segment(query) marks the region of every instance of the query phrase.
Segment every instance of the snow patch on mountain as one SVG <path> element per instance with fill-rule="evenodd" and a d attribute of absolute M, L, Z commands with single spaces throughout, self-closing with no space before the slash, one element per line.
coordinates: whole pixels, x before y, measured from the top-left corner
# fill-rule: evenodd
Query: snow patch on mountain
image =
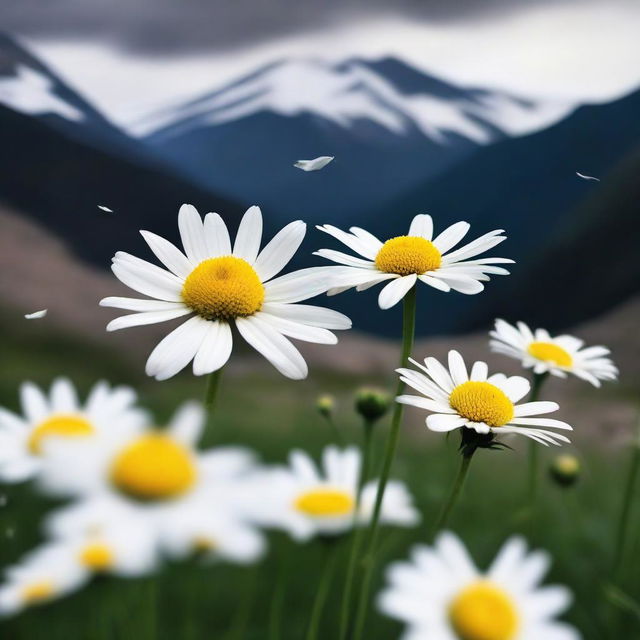
<path fill-rule="evenodd" d="M 248 117 L 259 112 L 271 112 L 285 116 L 308 114 L 318 116 L 346 129 L 363 120 L 372 122 L 394 135 L 406 135 L 416 129 L 437 144 L 448 145 L 452 133 L 479 144 L 487 144 L 496 139 L 498 132 L 511 136 L 519 136 L 545 128 L 564 117 L 576 107 L 572 103 L 524 100 L 505 93 L 471 89 L 456 89 L 440 94 L 426 87 L 409 92 L 399 89 L 392 76 L 387 76 L 361 60 L 351 60 L 335 65 L 315 58 L 275 63 L 224 88 L 194 101 L 147 116 L 133 128 L 137 135 L 159 134 L 170 138 L 198 127 L 219 125 Z M 425 82 L 431 80 L 425 74 Z"/>
<path fill-rule="evenodd" d="M 55 114 L 72 121 L 80 121 L 85 118 L 84 114 L 78 109 L 59 97 L 54 92 L 54 82 L 44 74 L 25 65 L 17 65 L 15 75 L 0 78 L 0 103 L 16 111 L 31 115 Z"/>

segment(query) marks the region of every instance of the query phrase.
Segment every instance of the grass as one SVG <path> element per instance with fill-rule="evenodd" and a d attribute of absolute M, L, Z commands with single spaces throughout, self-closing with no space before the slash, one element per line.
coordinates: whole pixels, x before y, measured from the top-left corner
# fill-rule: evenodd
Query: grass
<path fill-rule="evenodd" d="M 321 541 L 298 545 L 282 534 L 271 534 L 269 555 L 257 566 L 240 568 L 223 564 L 201 565 L 197 561 L 169 566 L 157 579 L 121 580 L 102 578 L 74 596 L 30 611 L 0 623 L 0 637 L 12 640 L 127 639 L 235 640 L 296 639 L 304 637 L 317 581 L 324 561 Z M 575 603 L 566 619 L 578 627 L 586 640 L 631 637 L 639 622 L 633 613 L 610 607 L 601 595 L 613 560 L 616 522 L 629 452 L 605 450 L 577 434 L 576 447 L 585 469 L 577 487 L 561 490 L 545 477 L 541 483 L 538 518 L 531 542 L 553 553 L 553 568 L 546 582 L 567 584 L 575 594 Z M 291 383 L 274 373 L 223 377 L 217 413 L 205 444 L 243 444 L 257 450 L 265 462 L 283 462 L 291 448 L 301 447 L 317 455 L 332 438 L 331 429 L 314 410 L 314 400 L 321 391 L 335 394 L 338 404 L 336 419 L 348 440 L 359 441 L 361 426 L 351 407 L 353 390 L 362 383 L 390 384 L 392 380 L 346 378 L 319 373 L 302 382 Z M 27 378 L 46 385 L 61 371 L 70 376 L 84 393 L 98 376 L 138 387 L 142 403 L 152 408 L 161 423 L 183 399 L 203 397 L 204 381 L 185 374 L 167 383 L 157 383 L 141 376 L 142 362 L 136 371 L 112 354 L 61 336 L 35 344 L 29 327 L 6 347 L 0 372 L 0 404 L 16 410 L 18 382 Z M 506 537 L 515 532 L 528 533 L 526 523 L 518 518 L 526 491 L 525 443 L 517 439 L 510 441 L 515 451 L 480 451 L 474 460 L 467 485 L 450 527 L 462 536 L 480 567 L 486 567 Z M 424 519 L 417 529 L 384 529 L 377 565 L 374 592 L 380 591 L 383 569 L 390 561 L 406 558 L 411 545 L 425 541 L 458 464 L 457 441 L 405 425 L 401 434 L 398 458 L 391 475 L 407 481 Z M 36 495 L 27 485 L 2 488 L 6 504 L 0 508 L 0 565 L 11 564 L 39 541 L 39 523 L 54 504 Z M 632 513 L 630 543 L 616 585 L 633 600 L 640 601 L 636 559 L 640 556 L 639 508 Z M 319 637 L 335 638 L 349 539 L 340 541 L 338 573 L 329 593 Z M 401 625 L 371 612 L 366 633 L 368 640 L 399 637 Z M 270 636 L 273 597 L 280 592 L 284 606 L 280 629 Z M 385 418 L 375 432 L 378 462 L 389 422 Z M 553 452 L 545 450 L 540 453 L 547 464 Z"/>

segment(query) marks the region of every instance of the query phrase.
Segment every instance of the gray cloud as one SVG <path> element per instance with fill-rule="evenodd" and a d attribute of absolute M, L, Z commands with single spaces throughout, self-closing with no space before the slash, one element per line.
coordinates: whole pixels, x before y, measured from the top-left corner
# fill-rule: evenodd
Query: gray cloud
<path fill-rule="evenodd" d="M 113 42 L 124 48 L 144 53 L 185 53 L 197 50 L 223 49 L 280 36 L 298 30 L 322 27 L 347 19 L 358 19 L 389 13 L 390 0 L 135 0 L 62 0 L 43 2 L 39 0 L 21 0 L 3 3 L 0 9 L 0 23 L 5 31 L 33 37 L 51 37 L 94 38 Z M 498 12 L 521 10 L 532 5 L 555 2 L 551 0 L 400 0 L 393 3 L 393 14 L 433 21 L 448 21 L 491 16 Z M 568 3 L 585 0 L 564 0 Z"/>

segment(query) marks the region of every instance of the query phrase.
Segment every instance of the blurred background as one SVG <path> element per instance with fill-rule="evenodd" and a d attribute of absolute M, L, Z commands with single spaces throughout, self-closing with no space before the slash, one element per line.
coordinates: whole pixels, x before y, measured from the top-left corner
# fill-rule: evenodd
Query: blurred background
<path fill-rule="evenodd" d="M 310 229 L 293 267 L 323 264 L 311 251 L 337 245 L 313 225 L 361 226 L 383 238 L 404 234 L 415 213 L 431 213 L 438 231 L 460 219 L 472 223 L 471 238 L 500 227 L 510 236 L 493 254 L 516 259 L 511 276 L 492 280 L 478 297 L 420 290 L 416 356 L 443 356 L 451 346 L 516 374 L 518 365 L 487 353 L 487 333 L 495 317 L 577 334 L 590 343 L 609 345 L 622 374 L 620 382 L 595 393 L 583 383 L 551 381 L 545 395 L 562 401 L 564 417 L 575 425 L 577 447 L 605 468 L 631 436 L 640 371 L 640 260 L 637 247 L 640 236 L 640 5 L 634 0 L 531 1 L 403 0 L 392 5 L 381 0 L 306 2 L 288 0 L 142 1 L 59 0 L 49 3 L 25 0 L 0 7 L 0 317 L 0 402 L 15 409 L 19 382 L 26 378 L 48 384 L 56 374 L 69 374 L 85 390 L 98 377 L 133 384 L 162 417 L 186 396 L 200 397 L 204 382 L 184 373 L 176 383 L 156 383 L 143 378 L 143 360 L 171 323 L 107 334 L 103 327 L 117 314 L 96 304 L 105 295 L 128 295 L 109 270 L 111 255 L 122 249 L 152 260 L 137 230 L 146 228 L 177 242 L 177 210 L 184 201 L 221 214 L 233 228 L 248 205 L 261 205 L 267 239 L 291 219 L 305 219 Z M 268 457 L 281 460 L 290 446 L 318 447 L 330 436 L 312 416 L 314 394 L 332 390 L 346 407 L 358 382 L 389 383 L 396 360 L 401 310 L 379 311 L 375 291 L 343 294 L 328 304 L 351 315 L 355 330 L 340 336 L 340 347 L 301 346 L 313 373 L 294 398 L 292 385 L 248 352 L 231 363 L 220 439 L 253 443 Z M 426 435 L 419 414 L 409 411 L 406 450 L 419 441 L 437 469 L 442 442 Z M 324 170 L 307 174 L 293 167 L 294 161 L 322 155 L 336 156 Z M 605 535 L 596 505 L 585 554 Z M 486 541 L 481 528 L 468 527 L 488 559 L 500 539 Z M 594 481 L 584 501 L 618 493 L 619 485 L 604 488 Z M 444 489 L 434 485 L 422 498 L 427 510 L 436 506 Z M 241 388 L 253 388 L 251 420 L 235 408 L 247 405 Z M 47 318 L 26 322 L 23 314 L 48 308 Z M 15 637 L 30 637 L 24 627 L 14 627 Z M 567 522 L 562 536 L 571 536 L 575 522 Z M 477 504 L 467 516 L 483 513 Z"/>

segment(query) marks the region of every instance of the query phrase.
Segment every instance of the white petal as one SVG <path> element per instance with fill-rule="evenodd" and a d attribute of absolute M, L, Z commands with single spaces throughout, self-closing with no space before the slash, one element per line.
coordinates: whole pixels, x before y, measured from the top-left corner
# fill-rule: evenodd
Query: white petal
<path fill-rule="evenodd" d="M 400 301 L 415 284 L 417 279 L 416 273 L 407 276 L 401 277 L 393 280 L 382 289 L 379 295 L 378 302 L 381 309 L 389 309 Z"/>
<path fill-rule="evenodd" d="M 418 396 L 408 395 L 403 395 L 396 397 L 396 401 L 402 404 L 408 405 L 423 409 L 435 413 L 440 413 L 455 414 L 455 410 L 444 404 L 434 400 Z"/>
<path fill-rule="evenodd" d="M 174 309 L 159 311 L 148 311 L 121 316 L 108 323 L 106 330 L 111 331 L 137 326 L 159 323 L 181 317 L 193 312 L 188 308 L 181 304 Z"/>
<path fill-rule="evenodd" d="M 114 262 L 111 267 L 113 272 L 119 280 L 129 287 L 145 295 L 162 300 L 172 302 L 180 302 L 182 284 L 176 276 L 153 265 L 147 264 L 156 270 L 148 269 L 142 271 L 130 264 L 119 262 Z"/>
<path fill-rule="evenodd" d="M 470 227 L 470 225 L 466 222 L 462 221 L 454 224 L 449 227 L 437 236 L 432 242 L 442 255 L 443 254 L 460 242 L 460 241 L 467 233 Z"/>
<path fill-rule="evenodd" d="M 156 300 L 140 299 L 124 297 L 117 297 L 113 296 L 102 299 L 99 304 L 104 307 L 110 307 L 139 312 L 154 311 L 166 311 L 178 309 L 185 305 L 181 302 L 169 302 L 161 300 Z"/>
<path fill-rule="evenodd" d="M 199 213 L 192 205 L 185 204 L 180 207 L 178 218 L 178 223 L 180 234 L 185 252 L 187 256 L 194 264 L 198 264 L 209 257 L 205 241 L 203 223 Z"/>
<path fill-rule="evenodd" d="M 352 325 L 351 320 L 345 315 L 336 311 L 322 307 L 310 305 L 269 302 L 263 304 L 262 310 L 266 313 L 298 322 L 311 326 L 315 326 L 335 330 L 350 329 Z"/>
<path fill-rule="evenodd" d="M 366 269 L 370 269 L 376 271 L 375 264 L 371 261 L 360 258 L 338 251 L 330 249 L 321 249 L 312 254 L 332 261 L 336 263 Z"/>
<path fill-rule="evenodd" d="M 183 444 L 190 447 L 195 446 L 203 430 L 205 423 L 205 413 L 201 404 L 197 402 L 190 401 L 185 403 L 177 410 L 172 419 L 168 430 L 171 436 Z"/>
<path fill-rule="evenodd" d="M 426 419 L 426 423 L 428 428 L 434 431 L 441 432 L 447 432 L 461 427 L 466 423 L 466 419 L 456 414 L 453 415 L 449 414 L 431 414 Z"/>
<path fill-rule="evenodd" d="M 74 387 L 68 378 L 58 378 L 53 382 L 50 394 L 52 411 L 56 412 L 65 413 L 72 413 L 78 410 L 78 398 Z"/>
<path fill-rule="evenodd" d="M 559 405 L 555 402 L 543 401 L 536 401 L 523 404 L 516 406 L 514 413 L 515 417 L 522 417 L 539 415 L 549 413 L 559 409 Z"/>
<path fill-rule="evenodd" d="M 507 239 L 506 236 L 499 236 L 504 230 L 494 230 L 480 237 L 457 250 L 450 253 L 443 257 L 443 264 L 449 264 L 473 257 L 490 249 Z"/>
<path fill-rule="evenodd" d="M 202 375 L 210 373 L 219 369 L 227 363 L 232 351 L 232 334 L 231 329 L 228 323 L 221 321 L 209 321 L 209 327 L 194 359 L 193 368 L 194 375 Z"/>
<path fill-rule="evenodd" d="M 306 230 L 306 224 L 299 220 L 289 224 L 276 234 L 272 240 L 265 246 L 258 256 L 254 266 L 254 268 L 263 282 L 269 280 L 280 272 L 290 261 L 300 246 L 305 236 Z"/>
<path fill-rule="evenodd" d="M 263 228 L 262 216 L 260 208 L 256 206 L 252 206 L 245 213 L 240 223 L 236 237 L 233 250 L 233 256 L 245 259 L 248 263 L 253 265 L 257 258 L 262 237 L 262 226 Z"/>
<path fill-rule="evenodd" d="M 430 215 L 426 214 L 418 214 L 413 219 L 411 223 L 408 235 L 413 236 L 422 237 L 430 241 L 432 240 L 433 232 L 433 221 Z"/>
<path fill-rule="evenodd" d="M 450 350 L 448 356 L 449 371 L 455 386 L 461 385 L 469 380 L 469 379 L 465 363 L 460 353 L 454 350 Z"/>
<path fill-rule="evenodd" d="M 332 236 L 362 256 L 371 260 L 375 260 L 379 247 L 369 239 L 361 236 L 347 233 L 332 225 L 327 225 L 317 226 L 318 229 Z"/>
<path fill-rule="evenodd" d="M 177 276 L 184 279 L 190 274 L 194 266 L 179 249 L 167 240 L 149 231 L 141 230 L 140 232 L 150 248 L 159 260 L 172 272 Z"/>
<path fill-rule="evenodd" d="M 331 270 L 337 267 L 313 267 L 292 272 L 276 278 L 264 284 L 265 290 L 265 302 L 292 303 L 311 298 L 326 292 L 331 285 Z"/>
<path fill-rule="evenodd" d="M 204 229 L 205 241 L 207 252 L 210 257 L 218 257 L 231 255 L 231 246 L 230 239 L 227 227 L 220 215 L 211 211 L 205 216 L 204 223 Z"/>
<path fill-rule="evenodd" d="M 488 373 L 488 367 L 486 363 L 481 361 L 478 361 L 473 364 L 470 376 L 470 379 L 474 381 L 486 381 Z"/>
<path fill-rule="evenodd" d="M 194 316 L 168 334 L 153 350 L 146 363 L 146 374 L 160 380 L 166 380 L 182 370 L 193 358 L 201 345 L 209 326 L 207 321 L 198 316 Z"/>
<path fill-rule="evenodd" d="M 339 341 L 336 336 L 326 329 L 310 326 L 264 312 L 260 312 L 254 315 L 261 321 L 265 322 L 278 332 L 286 336 L 296 339 L 319 344 L 335 344 Z"/>
<path fill-rule="evenodd" d="M 245 340 L 268 360 L 284 375 L 293 379 L 302 379 L 306 377 L 308 372 L 307 365 L 300 353 L 287 339 L 266 323 L 259 320 L 254 315 L 247 318 L 236 318 L 236 326 Z"/>
<path fill-rule="evenodd" d="M 428 285 L 436 289 L 440 290 L 444 292 L 448 292 L 451 290 L 451 286 L 437 277 L 436 277 L 423 274 L 418 276 L 419 280 Z"/>

